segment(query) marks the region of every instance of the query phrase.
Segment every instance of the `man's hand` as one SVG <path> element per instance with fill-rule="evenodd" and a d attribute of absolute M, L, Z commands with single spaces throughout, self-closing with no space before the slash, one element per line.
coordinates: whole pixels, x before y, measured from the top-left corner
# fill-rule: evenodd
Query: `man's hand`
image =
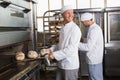
<path fill-rule="evenodd" d="M 51 60 L 55 59 L 54 54 L 51 52 L 52 53 L 48 54 L 48 58 Z"/>

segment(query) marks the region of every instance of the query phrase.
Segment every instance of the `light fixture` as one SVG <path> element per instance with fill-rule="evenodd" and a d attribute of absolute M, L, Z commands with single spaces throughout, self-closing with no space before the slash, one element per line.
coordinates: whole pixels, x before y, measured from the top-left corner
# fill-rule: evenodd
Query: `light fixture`
<path fill-rule="evenodd" d="M 24 1 L 32 2 L 32 0 L 26 0 Z"/>
<path fill-rule="evenodd" d="M 27 13 L 31 10 L 27 8 L 19 5 L 17 4 L 15 4 L 9 1 L 1 0 L 0 2 L 0 6 L 4 8 L 8 7 L 10 4 L 10 8 L 11 6 L 17 9 L 19 9 L 23 11 L 25 13 Z"/>
<path fill-rule="evenodd" d="M 25 13 L 27 13 L 31 10 L 29 9 L 25 8 L 23 11 Z"/>
<path fill-rule="evenodd" d="M 11 3 L 6 1 L 2 1 L 1 3 L 0 1 L 0 6 L 5 8 L 11 4 Z"/>

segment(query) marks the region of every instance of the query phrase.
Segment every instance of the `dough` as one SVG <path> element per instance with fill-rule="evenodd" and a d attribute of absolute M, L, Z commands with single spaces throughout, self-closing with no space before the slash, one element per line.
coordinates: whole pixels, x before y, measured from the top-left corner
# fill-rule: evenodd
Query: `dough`
<path fill-rule="evenodd" d="M 36 59 L 38 56 L 37 52 L 36 51 L 32 51 L 32 50 L 28 52 L 28 58 Z"/>
<path fill-rule="evenodd" d="M 24 60 L 25 58 L 25 54 L 22 52 L 17 52 L 15 58 L 16 56 L 16 60 Z"/>
<path fill-rule="evenodd" d="M 48 49 L 44 49 L 40 50 L 40 52 L 41 56 L 45 56 L 43 55 L 50 53 L 50 50 Z"/>

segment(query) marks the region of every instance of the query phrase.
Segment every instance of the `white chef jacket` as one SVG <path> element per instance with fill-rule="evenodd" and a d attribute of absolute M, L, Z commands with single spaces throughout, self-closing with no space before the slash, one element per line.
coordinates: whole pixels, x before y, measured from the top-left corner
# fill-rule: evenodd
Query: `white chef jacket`
<path fill-rule="evenodd" d="M 58 61 L 58 67 L 62 69 L 69 70 L 73 69 L 77 69 L 79 68 L 79 64 L 78 51 L 78 47 L 81 36 L 81 32 L 79 27 L 73 22 L 70 22 L 68 23 L 63 26 L 62 27 L 60 31 L 60 34 L 59 41 L 58 45 L 54 45 L 50 48 L 54 55 L 56 60 Z"/>
<path fill-rule="evenodd" d="M 86 59 L 88 64 L 97 64 L 102 62 L 103 58 L 103 39 L 102 28 L 101 30 L 100 26 L 98 26 L 95 22 L 94 24 L 90 26 L 87 34 L 87 37 L 86 41 L 88 42 L 84 43 L 81 43 L 80 41 L 79 46 L 79 50 L 84 51 L 86 51 L 86 57 L 87 55 Z"/>

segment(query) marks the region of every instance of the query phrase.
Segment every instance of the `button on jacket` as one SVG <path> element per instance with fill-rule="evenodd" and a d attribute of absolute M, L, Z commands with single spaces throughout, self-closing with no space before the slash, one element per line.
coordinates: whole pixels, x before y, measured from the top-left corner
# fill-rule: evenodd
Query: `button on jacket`
<path fill-rule="evenodd" d="M 97 64 L 102 62 L 103 58 L 103 37 L 102 30 L 95 22 L 94 24 L 90 26 L 87 34 L 87 40 L 86 38 L 87 42 L 85 43 L 79 43 L 79 50 L 83 51 L 87 51 L 86 56 L 87 56 L 86 59 L 89 65 L 90 64 Z"/>
<path fill-rule="evenodd" d="M 79 64 L 78 51 L 78 47 L 81 36 L 81 32 L 79 27 L 73 22 L 70 22 L 66 24 L 65 25 L 64 27 L 63 25 L 60 31 L 59 41 L 58 45 L 54 45 L 51 47 L 51 51 L 53 51 L 53 53 L 55 57 L 55 58 L 58 62 L 58 66 L 59 68 L 68 70 L 71 69 L 77 69 L 79 68 Z"/>

